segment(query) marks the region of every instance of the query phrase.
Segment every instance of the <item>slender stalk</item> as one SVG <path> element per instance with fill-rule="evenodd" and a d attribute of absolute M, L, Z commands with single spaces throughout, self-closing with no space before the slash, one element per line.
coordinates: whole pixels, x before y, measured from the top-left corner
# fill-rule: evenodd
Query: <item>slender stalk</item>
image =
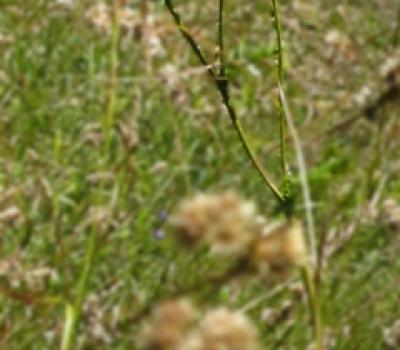
<path fill-rule="evenodd" d="M 195 54 L 206 69 L 211 78 L 215 79 L 217 77 L 212 66 L 208 62 L 205 56 L 202 52 L 200 48 L 197 44 L 195 40 L 188 31 L 183 25 L 179 13 L 175 9 L 173 5 L 171 0 L 165 0 L 165 4 L 168 10 L 173 18 L 175 23 L 183 36 L 186 40 Z"/>
<path fill-rule="evenodd" d="M 274 26 L 276 37 L 277 48 L 278 66 L 278 83 L 283 86 L 284 75 L 283 58 L 283 44 L 281 30 L 281 26 L 279 12 L 279 4 L 278 0 L 272 0 L 272 10 Z M 285 139 L 286 129 L 286 125 L 282 103 L 282 101 L 279 97 L 279 108 L 280 130 L 280 146 L 281 166 L 283 174 L 288 175 L 288 171 L 286 151 L 286 144 Z"/>
<path fill-rule="evenodd" d="M 242 144 L 245 150 L 253 165 L 263 180 L 265 184 L 270 190 L 274 195 L 278 201 L 284 203 L 285 199 L 278 189 L 272 181 L 269 176 L 265 170 L 261 165 L 258 160 L 254 152 L 248 143 L 246 135 L 240 122 L 237 117 L 234 109 L 231 104 L 226 100 L 224 103 L 228 111 L 231 121 Z"/>
<path fill-rule="evenodd" d="M 400 37 L 400 5 L 399 5 L 397 13 L 396 24 L 394 33 L 393 38 L 393 46 L 396 47 L 398 46 Z"/>
<path fill-rule="evenodd" d="M 188 43 L 197 57 L 204 66 L 215 85 L 222 99 L 222 101 L 226 108 L 234 128 L 245 150 L 253 165 L 263 180 L 265 184 L 274 195 L 278 201 L 284 203 L 284 197 L 272 181 L 267 172 L 263 169 L 249 143 L 238 118 L 235 110 L 230 101 L 228 85 L 228 81 L 223 70 L 224 75 L 220 76 L 214 71 L 213 66 L 209 64 L 206 58 L 198 45 L 187 29 L 182 24 L 180 16 L 174 7 L 171 0 L 165 0 L 165 4 L 181 33 Z M 219 36 L 221 39 L 223 34 L 222 27 L 223 29 L 222 18 L 223 9 L 222 7 L 223 3 L 220 3 L 220 23 Z M 223 45 L 222 38 L 219 43 Z"/>
<path fill-rule="evenodd" d="M 113 7 L 113 21 L 111 42 L 110 59 L 110 84 L 109 97 L 107 111 L 104 124 L 106 141 L 105 144 L 106 150 L 106 154 L 110 153 L 112 131 L 114 126 L 114 122 L 115 112 L 117 97 L 118 73 L 119 61 L 119 53 L 120 31 L 120 8 L 121 4 L 119 0 L 114 0 Z"/>
<path fill-rule="evenodd" d="M 311 322 L 313 326 L 314 334 L 315 346 L 316 346 L 315 350 L 324 350 L 323 333 L 323 327 L 321 313 L 321 308 L 318 294 L 317 293 L 315 283 L 311 266 L 309 264 L 305 264 L 301 269 L 302 276 L 304 285 L 305 285 L 307 294 L 310 313 L 311 318 Z"/>
<path fill-rule="evenodd" d="M 220 70 L 219 74 L 221 77 L 225 77 L 225 60 L 224 43 L 223 38 L 224 40 L 224 31 L 223 33 L 224 25 L 223 27 L 224 19 L 224 0 L 219 0 L 218 19 L 218 42 L 219 50 Z"/>
<path fill-rule="evenodd" d="M 279 12 L 279 0 L 271 0 L 274 19 L 274 26 L 276 34 L 278 53 L 278 80 L 280 111 L 280 131 L 281 155 L 282 167 L 285 174 L 287 173 L 285 142 L 285 130 L 287 125 L 291 136 L 293 140 L 303 193 L 306 220 L 307 224 L 308 240 L 311 262 L 307 262 L 302 268 L 302 272 L 303 282 L 306 288 L 308 299 L 309 307 L 314 333 L 314 338 L 316 350 L 324 350 L 323 337 L 323 327 L 320 304 L 314 277 L 314 268 L 317 258 L 317 250 L 314 220 L 312 210 L 312 203 L 305 160 L 300 139 L 289 107 L 283 87 L 283 77 L 284 73 L 283 62 L 283 50 L 281 28 Z"/>
<path fill-rule="evenodd" d="M 312 204 L 304 156 L 299 136 L 283 90 L 279 84 L 279 89 L 284 113 L 287 123 L 289 131 L 293 139 L 300 175 L 304 198 L 308 237 L 308 241 L 310 248 L 310 253 L 311 263 L 309 262 L 302 268 L 303 282 L 306 288 L 309 304 L 309 308 L 314 331 L 314 338 L 316 346 L 316 350 L 324 350 L 323 339 L 323 324 L 321 314 L 319 299 L 316 289 L 314 266 L 316 266 L 317 252 L 314 221 L 312 211 Z"/>
<path fill-rule="evenodd" d="M 73 303 L 66 304 L 65 311 L 65 320 L 63 334 L 61 342 L 61 350 L 71 350 L 74 345 L 76 330 L 81 314 L 82 307 L 88 291 L 88 284 L 91 274 L 96 252 L 98 228 L 97 221 L 91 225 L 89 235 L 87 238 L 85 256 L 81 274 L 76 289 L 76 295 Z M 107 110 L 104 119 L 104 142 L 106 158 L 104 165 L 106 167 L 111 155 L 111 134 L 113 129 L 115 116 L 115 111 L 117 103 L 117 92 L 118 74 L 119 56 L 120 20 L 120 8 L 122 4 L 121 0 L 114 0 L 113 7 L 113 26 L 112 33 L 110 62 L 111 60 L 110 78 L 111 82 L 109 94 Z M 101 199 L 100 196 L 105 183 L 101 182 L 97 190 L 96 205 L 100 204 Z"/>
<path fill-rule="evenodd" d="M 279 84 L 279 89 L 284 113 L 290 134 L 293 140 L 300 175 L 300 179 L 302 187 L 304 201 L 304 205 L 307 227 L 309 250 L 310 248 L 312 262 L 315 266 L 317 258 L 317 248 L 315 228 L 314 218 L 312 210 L 312 204 L 311 193 L 308 182 L 308 177 L 306 164 L 299 135 L 296 128 L 293 117 L 286 99 L 286 95 Z"/>

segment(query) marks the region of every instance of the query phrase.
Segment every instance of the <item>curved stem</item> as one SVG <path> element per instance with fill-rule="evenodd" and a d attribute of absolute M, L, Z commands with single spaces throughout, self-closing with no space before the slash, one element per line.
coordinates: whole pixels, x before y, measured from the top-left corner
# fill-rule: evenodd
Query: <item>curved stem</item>
<path fill-rule="evenodd" d="M 246 135 L 233 107 L 228 101 L 224 101 L 224 104 L 226 107 L 232 123 L 239 138 L 245 150 L 253 165 L 263 180 L 265 184 L 270 190 L 274 195 L 278 201 L 284 203 L 285 199 L 279 190 L 272 181 L 267 173 L 261 165 L 258 160 L 256 156 L 247 139 Z"/>

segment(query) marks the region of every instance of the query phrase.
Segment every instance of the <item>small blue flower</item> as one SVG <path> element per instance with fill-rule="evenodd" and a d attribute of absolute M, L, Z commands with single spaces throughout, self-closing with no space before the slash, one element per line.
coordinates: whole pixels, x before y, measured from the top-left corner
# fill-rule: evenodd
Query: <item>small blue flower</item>
<path fill-rule="evenodd" d="M 159 211 L 157 216 L 159 221 L 164 222 L 167 220 L 168 216 L 168 214 L 166 210 L 163 209 Z"/>
<path fill-rule="evenodd" d="M 156 229 L 153 234 L 154 238 L 158 240 L 161 240 L 165 238 L 165 231 L 161 229 Z"/>

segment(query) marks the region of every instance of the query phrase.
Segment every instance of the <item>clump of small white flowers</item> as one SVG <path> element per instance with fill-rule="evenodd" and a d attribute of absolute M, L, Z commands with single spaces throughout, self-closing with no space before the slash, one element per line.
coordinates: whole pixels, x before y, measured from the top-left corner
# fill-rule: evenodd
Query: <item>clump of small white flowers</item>
<path fill-rule="evenodd" d="M 227 192 L 218 194 L 208 194 L 200 193 L 182 201 L 171 221 L 176 236 L 181 242 L 190 246 L 200 243 L 208 243 L 211 253 L 218 255 L 243 256 L 247 255 L 254 241 L 260 233 L 265 220 L 257 214 L 256 208 L 253 202 L 244 200 L 234 192 Z"/>

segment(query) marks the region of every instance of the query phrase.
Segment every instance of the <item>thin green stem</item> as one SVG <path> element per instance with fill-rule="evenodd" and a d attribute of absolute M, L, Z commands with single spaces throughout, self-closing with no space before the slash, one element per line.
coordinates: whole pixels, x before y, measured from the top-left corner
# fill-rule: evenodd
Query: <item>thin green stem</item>
<path fill-rule="evenodd" d="M 307 226 L 308 242 L 311 255 L 311 259 L 314 266 L 317 262 L 317 248 L 315 226 L 313 212 L 313 207 L 310 187 L 308 181 L 308 177 L 305 157 L 303 152 L 300 138 L 288 103 L 284 91 L 280 85 L 278 85 L 279 91 L 285 118 L 287 123 L 289 132 L 293 140 L 299 172 L 304 201 L 304 207 Z"/>
<path fill-rule="evenodd" d="M 68 350 L 72 349 L 73 342 L 74 342 L 77 324 L 80 318 L 82 306 L 87 293 L 87 286 L 91 271 L 95 253 L 97 232 L 94 224 L 93 225 L 88 237 L 86 250 L 84 263 L 80 278 L 77 287 L 76 295 L 74 303 L 66 305 L 66 310 L 64 330 L 64 337 L 63 335 L 61 350 Z"/>
<path fill-rule="evenodd" d="M 104 125 L 105 129 L 105 136 L 106 140 L 105 145 L 106 149 L 106 153 L 109 154 L 110 152 L 112 131 L 114 126 L 115 112 L 117 100 L 118 71 L 119 63 L 119 54 L 120 32 L 120 5 L 118 0 L 114 0 L 113 9 L 113 21 L 111 42 L 110 59 L 110 84 L 109 97 L 106 116 Z"/>
<path fill-rule="evenodd" d="M 323 327 L 321 313 L 321 307 L 315 284 L 314 278 L 314 274 L 309 264 L 305 264 L 305 265 L 301 267 L 301 271 L 304 284 L 306 288 L 309 309 L 311 317 L 311 322 L 313 326 L 315 345 L 315 350 L 324 350 L 323 331 Z"/>
<path fill-rule="evenodd" d="M 272 11 L 274 26 L 276 37 L 277 48 L 278 68 L 278 81 L 281 86 L 283 86 L 284 75 L 283 50 L 283 45 L 279 12 L 279 4 L 278 0 L 272 0 Z M 288 171 L 286 151 L 285 135 L 286 133 L 286 126 L 283 108 L 281 99 L 279 97 L 279 108 L 280 130 L 280 148 L 281 166 L 283 174 L 287 175 Z"/>
<path fill-rule="evenodd" d="M 263 180 L 265 184 L 271 191 L 279 202 L 284 203 L 284 198 L 278 188 L 274 185 L 267 172 L 263 169 L 249 143 L 238 118 L 235 110 L 230 101 L 228 85 L 228 81 L 225 75 L 220 76 L 216 74 L 212 66 L 208 62 L 205 56 L 202 52 L 199 46 L 186 28 L 182 24 L 180 16 L 174 7 L 171 0 L 165 0 L 165 4 L 181 33 L 188 43 L 197 57 L 204 66 L 212 79 L 222 99 L 222 101 L 226 108 L 234 128 L 245 150 L 253 165 Z M 219 44 L 223 46 L 222 36 L 223 34 L 223 6 L 222 8 L 223 3 L 220 3 L 220 25 Z M 224 67 L 224 63 L 222 59 L 223 65 Z"/>
<path fill-rule="evenodd" d="M 84 261 L 80 277 L 76 289 L 76 294 L 73 303 L 66 304 L 65 315 L 65 321 L 63 335 L 61 343 L 61 350 L 69 350 L 73 348 L 77 326 L 81 315 L 82 306 L 88 292 L 88 285 L 96 252 L 98 227 L 96 222 L 91 225 L 89 235 L 87 238 Z M 115 120 L 115 113 L 117 102 L 118 68 L 119 64 L 120 16 L 120 4 L 119 0 L 114 0 L 113 7 L 113 23 L 111 43 L 111 50 L 110 59 L 111 63 L 110 72 L 110 81 L 111 81 L 108 100 L 108 104 L 104 120 L 104 143 L 106 158 L 104 165 L 106 168 L 111 155 L 111 138 Z M 96 192 L 97 194 L 95 201 L 98 206 L 101 201 L 100 197 L 105 184 L 104 182 L 101 182 Z"/>
<path fill-rule="evenodd" d="M 261 165 L 258 160 L 254 152 L 250 146 L 245 133 L 233 107 L 232 106 L 229 101 L 224 101 L 224 104 L 227 109 L 229 115 L 232 123 L 239 138 L 245 150 L 253 165 L 263 180 L 265 184 L 271 191 L 274 195 L 278 201 L 284 203 L 284 198 L 277 187 L 276 187 L 265 170 Z"/>
<path fill-rule="evenodd" d="M 393 46 L 396 47 L 398 46 L 400 37 L 400 5 L 399 5 L 397 13 L 396 21 L 395 32 L 394 30 L 393 41 Z"/>
<path fill-rule="evenodd" d="M 321 307 L 316 287 L 314 276 L 314 268 L 316 261 L 316 245 L 314 221 L 312 211 L 312 204 L 310 191 L 308 183 L 307 173 L 305 161 L 299 136 L 291 113 L 288 105 L 283 87 L 284 70 L 283 63 L 283 49 L 281 27 L 279 11 L 279 0 L 271 0 L 277 44 L 278 64 L 278 75 L 280 127 L 281 165 L 285 175 L 287 176 L 286 149 L 285 141 L 286 125 L 288 125 L 290 134 L 293 139 L 295 147 L 297 161 L 299 168 L 302 187 L 305 205 L 305 211 L 308 230 L 308 241 L 311 253 L 312 266 L 308 261 L 302 268 L 303 282 L 306 288 L 309 306 L 309 310 L 313 327 L 316 350 L 324 350 L 323 335 L 323 326 L 321 314 Z"/>
<path fill-rule="evenodd" d="M 224 0 L 219 0 L 218 19 L 218 42 L 219 50 L 220 70 L 219 74 L 221 77 L 225 77 L 225 62 L 224 41 L 224 31 L 223 33 L 224 27 Z"/>
<path fill-rule="evenodd" d="M 206 69 L 209 75 L 214 79 L 216 78 L 216 74 L 213 69 L 213 68 L 208 62 L 205 56 L 198 45 L 195 40 L 188 31 L 183 25 L 179 13 L 175 9 L 173 5 L 171 0 L 165 0 L 165 4 L 167 8 L 172 16 L 179 30 L 190 46 L 195 54 Z"/>

